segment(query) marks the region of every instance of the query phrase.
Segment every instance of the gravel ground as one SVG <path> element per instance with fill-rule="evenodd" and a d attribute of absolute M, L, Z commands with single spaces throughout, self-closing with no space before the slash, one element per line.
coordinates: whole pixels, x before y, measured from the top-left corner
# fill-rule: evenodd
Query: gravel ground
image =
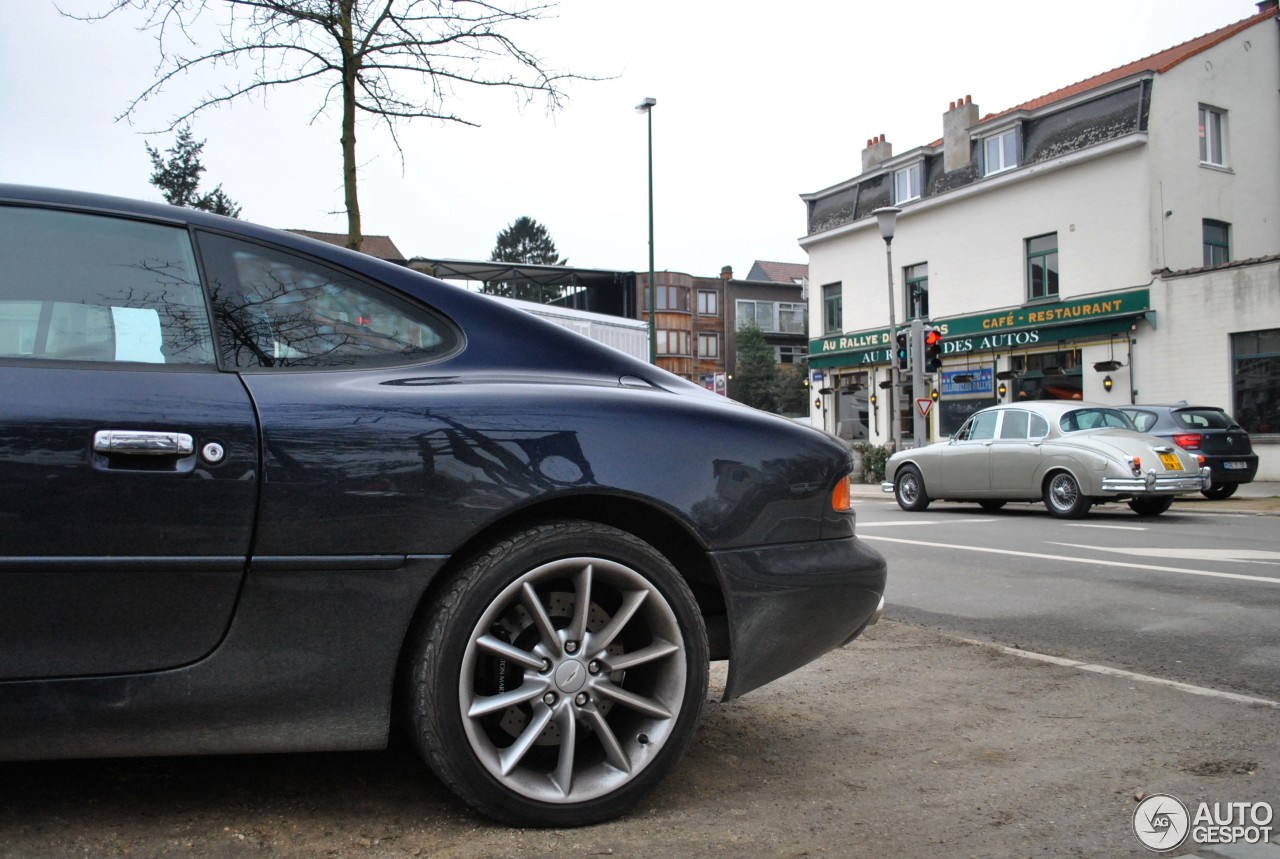
<path fill-rule="evenodd" d="M 1129 830 L 1136 795 L 1170 792 L 1185 802 L 1280 801 L 1280 709 L 1197 696 L 1169 688 L 1037 662 L 899 623 L 883 622 L 863 639 L 732 703 L 710 702 L 693 749 L 675 773 L 629 816 L 608 824 L 578 830 L 516 830 L 493 825 L 456 803 L 402 744 L 380 753 L 0 764 L 0 857 L 130 856 L 451 857 L 733 856 L 737 857 L 1150 856 Z M 716 665 L 712 685 L 723 685 L 723 665 Z"/>

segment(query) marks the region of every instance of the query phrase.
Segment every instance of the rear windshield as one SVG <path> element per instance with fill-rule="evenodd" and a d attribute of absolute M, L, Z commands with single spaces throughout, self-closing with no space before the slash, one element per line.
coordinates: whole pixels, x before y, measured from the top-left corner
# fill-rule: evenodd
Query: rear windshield
<path fill-rule="evenodd" d="M 1174 412 L 1172 417 L 1182 426 L 1194 429 L 1226 429 L 1235 425 L 1234 420 L 1224 412 L 1216 409 L 1194 409 Z"/>

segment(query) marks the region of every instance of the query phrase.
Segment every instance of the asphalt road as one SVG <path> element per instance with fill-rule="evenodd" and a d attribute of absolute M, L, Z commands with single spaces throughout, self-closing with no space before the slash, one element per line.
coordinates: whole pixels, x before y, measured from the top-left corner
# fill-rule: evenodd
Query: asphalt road
<path fill-rule="evenodd" d="M 866 489 L 857 497 L 858 532 L 890 560 L 887 617 L 956 635 L 1280 701 L 1280 540 L 1275 536 L 1280 517 L 1242 509 L 1233 512 L 1217 503 L 1181 504 L 1160 517 L 1140 518 L 1120 504 L 1094 508 L 1084 519 L 1066 521 L 1050 517 L 1041 505 L 1009 505 L 995 514 L 975 506 L 935 502 L 928 510 L 912 514 L 899 509 L 890 497 Z"/>

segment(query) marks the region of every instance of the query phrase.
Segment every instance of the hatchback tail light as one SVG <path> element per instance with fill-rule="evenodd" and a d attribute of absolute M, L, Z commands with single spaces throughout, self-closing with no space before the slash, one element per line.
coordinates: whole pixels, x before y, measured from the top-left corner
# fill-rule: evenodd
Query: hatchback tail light
<path fill-rule="evenodd" d="M 1196 449 L 1201 447 L 1202 435 L 1198 433 L 1178 433 L 1173 435 L 1173 441 L 1180 447 L 1186 449 Z"/>

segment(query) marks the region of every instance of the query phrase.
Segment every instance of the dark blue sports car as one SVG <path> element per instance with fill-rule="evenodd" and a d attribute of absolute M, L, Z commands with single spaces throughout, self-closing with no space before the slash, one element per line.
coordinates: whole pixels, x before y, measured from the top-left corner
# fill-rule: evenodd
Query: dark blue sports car
<path fill-rule="evenodd" d="M 706 695 L 709 659 L 730 660 L 725 699 L 738 697 L 853 639 L 880 613 L 885 561 L 856 539 L 849 499 L 850 449 L 824 433 L 728 401 L 626 355 L 510 307 L 386 262 L 301 237 L 191 210 L 69 192 L 0 185 L 0 759 L 381 748 L 400 715 L 428 764 L 460 797 L 491 816 L 520 825 L 578 825 L 618 815 L 671 769 L 690 742 Z"/>

